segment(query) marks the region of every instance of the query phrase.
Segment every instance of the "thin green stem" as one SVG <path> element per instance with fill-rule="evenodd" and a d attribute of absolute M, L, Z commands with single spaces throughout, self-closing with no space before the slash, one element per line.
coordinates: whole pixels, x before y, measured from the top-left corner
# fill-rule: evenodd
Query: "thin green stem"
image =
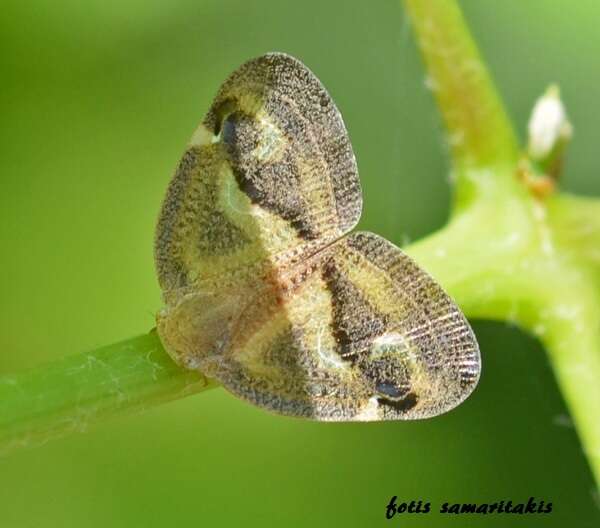
<path fill-rule="evenodd" d="M 513 168 L 519 154 L 518 143 L 511 124 L 485 65 L 474 42 L 458 5 L 453 0 L 405 0 L 405 5 L 412 22 L 420 49 L 428 71 L 427 83 L 434 95 L 446 126 L 452 157 L 455 180 L 455 200 L 458 205 L 465 205 L 475 198 L 477 191 L 468 175 L 471 170 L 509 165 Z M 506 184 L 513 185 L 510 175 L 504 173 Z"/>
<path fill-rule="evenodd" d="M 151 333 L 101 348 L 91 352 L 67 357 L 57 362 L 15 375 L 0 377 L 0 453 L 5 453 L 17 448 L 39 445 L 50 439 L 86 429 L 103 418 L 142 410 L 162 403 L 206 390 L 218 385 L 197 372 L 184 370 L 177 366 L 165 352 L 156 333 Z"/>

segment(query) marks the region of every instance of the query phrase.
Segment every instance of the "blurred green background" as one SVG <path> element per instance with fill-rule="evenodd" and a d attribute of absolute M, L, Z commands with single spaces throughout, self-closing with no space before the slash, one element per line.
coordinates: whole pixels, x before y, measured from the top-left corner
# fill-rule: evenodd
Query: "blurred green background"
<path fill-rule="evenodd" d="M 4 0 L 0 20 L 0 237 L 2 241 L 0 284 L 0 375 L 148 331 L 161 303 L 153 269 L 152 246 L 154 224 L 166 185 L 187 141 L 225 76 L 244 60 L 271 50 L 287 51 L 301 59 L 322 79 L 343 113 L 356 152 L 364 190 L 365 206 L 361 225 L 403 245 L 443 225 L 448 213 L 447 163 L 441 125 L 429 93 L 408 22 L 398 1 L 219 1 L 215 0 L 31 1 Z M 593 481 L 542 347 L 533 339 L 507 325 L 474 322 L 485 364 L 480 386 L 466 403 L 445 416 L 418 423 L 320 424 L 272 416 L 239 401 L 220 389 L 96 427 L 87 434 L 74 436 L 0 460 L 0 527 L 325 526 L 508 526 L 514 522 L 534 526 L 600 526 L 600 511 Z M 550 82 L 559 82 L 575 131 L 563 180 L 564 189 L 584 194 L 600 194 L 598 171 L 600 4 L 596 1 L 507 0 L 500 2 L 469 0 L 461 4 L 522 136 L 532 103 Z M 402 500 L 425 499 L 437 509 L 442 502 L 525 501 L 531 496 L 554 503 L 553 514 L 523 517 L 415 515 L 385 520 L 385 506 L 393 494 Z"/>

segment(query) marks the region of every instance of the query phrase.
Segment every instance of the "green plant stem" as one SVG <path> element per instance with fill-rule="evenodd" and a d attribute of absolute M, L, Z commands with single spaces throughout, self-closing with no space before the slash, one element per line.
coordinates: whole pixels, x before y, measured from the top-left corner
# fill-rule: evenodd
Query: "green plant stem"
<path fill-rule="evenodd" d="M 177 366 L 165 352 L 156 333 L 151 333 L 98 349 L 91 352 L 67 357 L 59 361 L 11 376 L 0 377 L 0 453 L 5 453 L 17 448 L 40 445 L 50 439 L 86 429 L 103 418 L 142 410 L 162 403 L 206 390 L 218 385 L 197 372 L 184 370 Z"/>
<path fill-rule="evenodd" d="M 434 94 L 448 131 L 453 160 L 458 170 L 473 167 L 488 167 L 512 161 L 518 156 L 518 145 L 511 125 L 493 83 L 467 27 L 460 9 L 455 1 L 425 0 L 406 0 L 405 4 L 410 16 L 428 72 L 428 85 Z"/>
<path fill-rule="evenodd" d="M 600 480 L 600 201 L 558 194 L 542 199 L 536 197 L 518 177 L 519 149 L 510 123 L 456 2 L 452 0 L 405 0 L 430 78 L 430 84 L 449 134 L 455 187 L 455 197 L 449 224 L 438 232 L 410 246 L 407 251 L 445 287 L 469 317 L 501 320 L 516 324 L 537 336 L 545 346 L 560 388 L 569 408 L 596 481 Z"/>
<path fill-rule="evenodd" d="M 436 278 L 455 299 L 468 317 L 504 321 L 520 326 L 539 338 L 544 345 L 562 393 L 575 423 L 585 453 L 597 481 L 600 482 L 600 422 L 598 415 L 600 408 L 600 299 L 594 285 L 597 276 L 568 255 L 568 249 L 557 240 L 545 240 L 537 229 L 524 230 L 518 214 L 514 216 L 514 225 L 506 221 L 501 232 L 486 219 L 489 209 L 482 207 L 466 213 L 442 230 L 406 248 L 407 252 Z M 564 216 L 553 208 L 548 224 L 554 220 L 564 224 Z M 597 214 L 600 221 L 600 204 L 596 204 Z M 532 218 L 524 225 L 535 225 Z"/>

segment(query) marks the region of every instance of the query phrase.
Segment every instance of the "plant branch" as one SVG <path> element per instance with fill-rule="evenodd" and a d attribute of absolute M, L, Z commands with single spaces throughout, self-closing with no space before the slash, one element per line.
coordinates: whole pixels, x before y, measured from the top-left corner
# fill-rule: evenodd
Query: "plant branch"
<path fill-rule="evenodd" d="M 471 36 L 459 7 L 454 1 L 428 0 L 405 0 L 405 5 L 411 19 L 422 55 L 428 71 L 427 84 L 433 93 L 445 123 L 448 134 L 448 142 L 451 150 L 455 183 L 455 200 L 458 205 L 469 203 L 477 193 L 477 189 L 469 175 L 469 171 L 505 165 L 514 166 L 519 154 L 518 144 L 510 122 L 485 65 Z M 513 185 L 511 175 L 503 172 L 504 184 Z M 479 171 L 480 178 L 486 174 Z"/>
<path fill-rule="evenodd" d="M 533 170 L 537 161 L 519 156 L 519 149 L 509 121 L 456 2 L 452 0 L 405 0 L 430 77 L 430 83 L 450 136 L 452 162 L 455 173 L 455 200 L 449 224 L 438 232 L 408 247 L 407 251 L 445 287 L 469 317 L 502 320 L 517 324 L 538 337 L 545 346 L 559 385 L 573 418 L 585 452 L 598 483 L 600 479 L 600 296 L 600 201 L 553 193 L 554 184 L 541 192 Z M 556 100 L 538 111 L 533 122 L 534 134 L 540 125 L 555 127 L 561 150 L 552 156 L 560 155 L 570 135 L 570 126 L 562 113 L 560 101 Z"/>
<path fill-rule="evenodd" d="M 139 411 L 167 401 L 173 400 L 217 386 L 215 382 L 194 371 L 183 370 L 174 363 L 164 350 L 155 331 L 150 333 L 98 349 L 92 352 L 67 357 L 57 362 L 11 376 L 0 377 L 0 453 L 7 453 L 16 448 L 36 446 L 44 443 L 50 439 L 78 431 L 85 431 L 88 427 L 106 417 Z"/>
<path fill-rule="evenodd" d="M 436 278 L 455 299 L 468 317 L 504 321 L 519 325 L 541 340 L 546 350 L 564 398 L 572 416 L 596 481 L 600 483 L 600 382 L 600 302 L 597 272 L 581 264 L 579 253 L 571 254 L 574 236 L 567 245 L 556 236 L 550 242 L 534 228 L 527 234 L 523 228 L 517 231 L 518 215 L 514 226 L 505 225 L 506 230 L 500 231 L 479 213 L 485 209 L 475 209 L 442 230 L 406 248 L 407 252 Z M 587 207 L 577 204 L 578 213 L 589 214 L 595 209 L 595 221 L 575 224 L 586 228 L 587 236 L 581 235 L 580 243 L 587 253 L 600 248 L 600 202 Z M 550 210 L 549 224 L 567 224 L 565 214 L 572 216 L 575 209 L 562 205 L 563 197 L 555 197 Z"/>

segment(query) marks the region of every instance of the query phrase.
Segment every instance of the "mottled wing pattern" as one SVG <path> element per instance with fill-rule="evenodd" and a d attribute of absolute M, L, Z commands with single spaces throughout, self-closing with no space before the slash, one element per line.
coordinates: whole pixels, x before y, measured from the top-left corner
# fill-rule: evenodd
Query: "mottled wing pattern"
<path fill-rule="evenodd" d="M 303 265 L 280 275 L 278 287 L 269 292 L 263 291 L 239 317 L 226 353 L 209 356 L 200 367 L 216 376 L 230 390 L 244 399 L 275 412 L 328 421 L 414 419 L 435 416 L 451 409 L 463 401 L 476 386 L 480 370 L 479 350 L 474 335 L 462 313 L 436 282 L 395 246 L 379 236 L 368 233 L 357 233 L 344 238 L 306 261 Z"/>
<path fill-rule="evenodd" d="M 340 113 L 326 90 L 316 76 L 301 62 L 285 54 L 271 53 L 250 61 L 238 69 L 222 86 L 203 123 L 208 130 L 220 134 L 231 160 L 233 173 L 242 190 L 257 204 L 289 222 L 302 239 L 325 239 L 341 235 L 354 227 L 360 217 L 362 198 L 355 158 L 347 132 Z"/>
<path fill-rule="evenodd" d="M 194 135 L 170 185 L 158 223 L 155 251 L 159 280 L 163 291 L 189 291 L 202 281 L 236 281 L 268 274 L 273 267 L 288 266 L 347 232 L 359 219 L 362 200 L 355 159 L 341 115 L 323 85 L 302 63 L 285 54 L 273 53 L 252 60 L 243 65 L 224 82 L 203 122 Z"/>
<path fill-rule="evenodd" d="M 165 348 L 178 363 L 218 379 L 231 392 L 262 407 L 283 414 L 333 421 L 425 418 L 445 412 L 462 402 L 476 385 L 481 367 L 477 342 L 463 314 L 435 282 L 396 247 L 376 235 L 361 233 L 345 236 L 360 217 L 361 193 L 354 156 L 341 116 L 319 80 L 298 61 L 284 54 L 269 54 L 245 63 L 225 81 L 203 122 L 194 135 L 169 187 L 158 222 L 155 249 L 157 270 L 166 305 L 157 316 L 157 327 Z"/>

